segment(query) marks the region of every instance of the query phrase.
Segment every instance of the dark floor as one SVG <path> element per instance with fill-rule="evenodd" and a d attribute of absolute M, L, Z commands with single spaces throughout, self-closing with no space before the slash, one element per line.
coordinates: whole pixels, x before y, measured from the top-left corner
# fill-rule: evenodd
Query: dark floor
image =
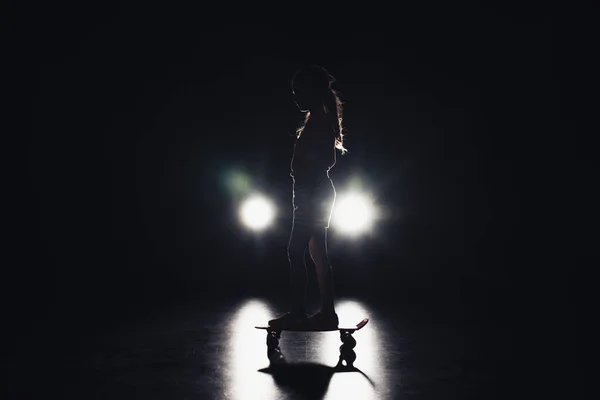
<path fill-rule="evenodd" d="M 44 397 L 90 399 L 290 399 L 298 398 L 355 399 L 498 399 L 510 384 L 501 378 L 512 363 L 512 337 L 508 327 L 502 328 L 489 320 L 460 312 L 428 311 L 414 305 L 381 303 L 373 300 L 339 299 L 337 307 L 341 325 L 351 326 L 368 316 L 370 323 L 354 335 L 357 340 L 355 370 L 336 370 L 341 342 L 337 332 L 311 333 L 283 332 L 280 344 L 287 363 L 271 368 L 266 353 L 266 332 L 253 328 L 283 310 L 274 300 L 249 297 L 181 305 L 175 304 L 154 312 L 138 315 L 104 330 L 91 326 L 77 330 L 77 321 L 70 321 L 70 334 L 65 335 L 57 325 L 40 326 L 38 339 L 19 349 L 17 367 L 21 373 L 10 398 Z"/>

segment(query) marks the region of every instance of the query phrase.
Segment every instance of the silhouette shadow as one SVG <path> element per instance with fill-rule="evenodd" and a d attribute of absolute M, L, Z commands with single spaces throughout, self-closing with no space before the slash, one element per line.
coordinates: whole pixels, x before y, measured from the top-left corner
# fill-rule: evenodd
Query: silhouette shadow
<path fill-rule="evenodd" d="M 272 362 L 267 368 L 260 369 L 259 372 L 271 374 L 277 386 L 282 389 L 291 391 L 296 395 L 308 398 L 322 398 L 327 391 L 331 379 L 334 373 L 347 372 L 357 372 L 364 376 L 373 387 L 375 386 L 373 382 L 364 372 L 353 366 L 346 366 L 339 364 L 334 367 L 327 366 L 322 364 L 306 362 L 298 363 L 289 363 L 281 359 L 276 362 Z"/>

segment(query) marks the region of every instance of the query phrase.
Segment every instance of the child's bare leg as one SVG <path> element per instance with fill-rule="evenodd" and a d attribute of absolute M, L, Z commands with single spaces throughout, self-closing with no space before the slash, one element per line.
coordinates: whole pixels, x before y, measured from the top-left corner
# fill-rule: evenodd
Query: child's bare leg
<path fill-rule="evenodd" d="M 316 268 L 316 273 L 321 295 L 321 312 L 326 314 L 335 313 L 334 304 L 333 275 L 327 254 L 327 229 L 323 228 L 314 232 L 309 243 L 309 251 Z"/>
<path fill-rule="evenodd" d="M 306 297 L 307 275 L 305 260 L 305 253 L 310 237 L 310 231 L 300 224 L 294 224 L 288 245 L 288 257 L 290 269 L 290 278 L 291 312 L 298 314 L 306 314 Z"/>

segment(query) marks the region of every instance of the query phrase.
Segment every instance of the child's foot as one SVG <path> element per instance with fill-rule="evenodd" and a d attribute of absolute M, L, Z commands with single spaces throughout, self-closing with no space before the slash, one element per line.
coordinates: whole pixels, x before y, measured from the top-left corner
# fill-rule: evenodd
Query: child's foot
<path fill-rule="evenodd" d="M 329 312 L 325 313 L 323 312 L 319 312 L 308 318 L 307 324 L 310 330 L 320 330 L 324 331 L 337 329 L 339 322 L 337 314 L 334 312 Z"/>
<path fill-rule="evenodd" d="M 306 324 L 307 318 L 307 314 L 295 313 L 286 313 L 286 314 L 278 318 L 269 321 L 269 326 L 275 328 L 284 329 L 288 329 L 301 326 L 301 325 Z"/>

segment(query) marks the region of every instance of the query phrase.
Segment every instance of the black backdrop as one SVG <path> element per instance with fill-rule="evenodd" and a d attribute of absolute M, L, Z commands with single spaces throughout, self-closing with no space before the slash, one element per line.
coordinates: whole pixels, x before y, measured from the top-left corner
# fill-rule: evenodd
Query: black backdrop
<path fill-rule="evenodd" d="M 282 292 L 286 277 L 285 247 L 291 220 L 289 163 L 293 132 L 301 117 L 291 100 L 288 82 L 295 69 L 307 62 L 324 65 L 338 79 L 337 86 L 344 99 L 348 154 L 341 157 L 332 175 L 341 188 L 349 177 L 360 176 L 388 213 L 372 236 L 354 243 L 333 234 L 330 249 L 340 292 L 374 294 L 396 298 L 400 292 L 442 301 L 452 298 L 465 303 L 500 304 L 498 311 L 531 295 L 526 282 L 562 275 L 560 268 L 536 262 L 529 251 L 542 239 L 531 231 L 537 222 L 526 196 L 539 191 L 551 178 L 548 148 L 559 143 L 563 157 L 567 157 L 572 143 L 557 134 L 569 125 L 564 97 L 571 87 L 562 77 L 560 48 L 577 49 L 561 29 L 572 19 L 546 8 L 489 8 L 428 6 L 399 10 L 309 9 L 297 4 L 294 10 L 239 10 L 234 14 L 222 8 L 160 6 L 124 4 L 117 6 L 38 5 L 29 9 L 13 8 L 9 26 L 12 73 L 16 126 L 9 137 L 26 143 L 11 170 L 17 178 L 14 238 L 17 257 L 5 267 L 8 304 L 24 320 L 56 310 L 63 315 L 82 317 L 114 312 L 134 303 L 168 302 L 172 299 L 247 291 L 257 293 Z M 277 200 L 280 212 L 276 227 L 258 238 L 241 230 L 235 218 L 235 201 L 227 187 L 227 175 L 242 170 L 256 186 Z"/>

